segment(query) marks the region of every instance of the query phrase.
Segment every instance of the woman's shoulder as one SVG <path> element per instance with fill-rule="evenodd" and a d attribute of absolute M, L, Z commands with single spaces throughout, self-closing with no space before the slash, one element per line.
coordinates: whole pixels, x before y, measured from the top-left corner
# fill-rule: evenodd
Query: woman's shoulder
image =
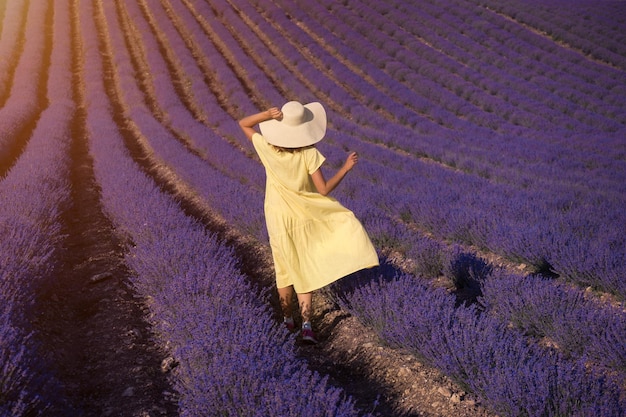
<path fill-rule="evenodd" d="M 256 151 L 261 151 L 268 150 L 266 149 L 273 147 L 267 141 L 259 132 L 255 132 L 251 137 L 251 139 L 253 146 L 258 150 Z"/>
<path fill-rule="evenodd" d="M 252 142 L 263 140 L 264 142 L 265 140 L 262 135 L 258 132 L 256 132 L 252 134 L 251 138 Z"/>

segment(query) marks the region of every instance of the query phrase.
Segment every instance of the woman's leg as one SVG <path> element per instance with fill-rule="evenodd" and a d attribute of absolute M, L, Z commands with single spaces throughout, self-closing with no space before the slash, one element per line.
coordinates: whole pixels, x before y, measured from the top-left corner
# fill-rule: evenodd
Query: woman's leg
<path fill-rule="evenodd" d="M 299 305 L 303 323 L 309 322 L 311 321 L 312 307 L 312 293 L 310 292 L 308 293 L 297 293 L 297 297 Z"/>
<path fill-rule="evenodd" d="M 315 334 L 312 329 L 311 323 L 312 307 L 312 293 L 310 292 L 308 293 L 297 293 L 298 300 L 302 317 L 302 333 L 301 331 L 302 340 L 306 342 L 315 344 L 318 343 Z"/>
<path fill-rule="evenodd" d="M 314 332 L 313 333 L 311 325 L 312 305 L 312 292 L 307 293 L 296 293 L 302 319 L 302 336 L 303 340 L 312 343 L 317 343 Z M 294 331 L 294 325 L 292 315 L 292 303 L 291 303 L 294 292 L 293 286 L 278 288 L 279 298 L 284 317 L 285 324 L 289 330 Z"/>
<path fill-rule="evenodd" d="M 287 286 L 289 287 L 278 288 L 279 300 L 284 317 L 292 317 L 292 300 L 294 292 L 293 286 Z M 312 300 L 312 292 L 307 293 L 297 293 L 297 297 L 303 322 L 310 322 L 311 318 Z"/>
<path fill-rule="evenodd" d="M 292 317 L 292 302 L 294 291 L 293 285 L 286 287 L 282 288 L 278 288 L 279 300 L 282 311 L 284 317 L 288 318 Z"/>

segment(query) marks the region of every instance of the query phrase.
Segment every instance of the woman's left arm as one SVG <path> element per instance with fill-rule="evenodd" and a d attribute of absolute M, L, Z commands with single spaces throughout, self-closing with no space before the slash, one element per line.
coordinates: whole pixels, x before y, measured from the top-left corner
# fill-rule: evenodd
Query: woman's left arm
<path fill-rule="evenodd" d="M 319 193 L 323 195 L 327 195 L 335 189 L 343 179 L 348 172 L 354 167 L 358 161 L 358 156 L 356 152 L 351 152 L 348 156 L 344 164 L 333 177 L 326 181 L 320 167 L 311 175 L 314 184 Z"/>
<path fill-rule="evenodd" d="M 261 122 L 266 121 L 272 119 L 280 120 L 282 117 L 282 113 L 277 107 L 273 107 L 265 111 L 251 115 L 245 117 L 238 122 L 240 127 L 248 139 L 251 140 L 255 132 L 254 126 Z"/>

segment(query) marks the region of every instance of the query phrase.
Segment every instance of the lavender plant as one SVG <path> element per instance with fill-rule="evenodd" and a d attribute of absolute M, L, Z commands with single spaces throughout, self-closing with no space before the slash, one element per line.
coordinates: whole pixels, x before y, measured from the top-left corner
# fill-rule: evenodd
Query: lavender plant
<path fill-rule="evenodd" d="M 341 305 L 379 333 L 382 339 L 396 346 L 411 350 L 417 356 L 441 369 L 468 389 L 478 394 L 491 408 L 505 415 L 543 416 L 548 415 L 621 415 L 623 411 L 618 385 L 607 378 L 588 370 L 582 361 L 570 361 L 557 353 L 548 351 L 526 340 L 522 334 L 508 328 L 506 324 L 492 316 L 478 313 L 474 307 L 455 307 L 455 300 L 442 290 L 433 290 L 410 276 L 402 275 L 390 281 L 380 279 L 343 296 Z"/>
<path fill-rule="evenodd" d="M 483 296 L 479 301 L 490 314 L 496 315 L 537 340 L 546 340 L 566 355 L 580 359 L 584 358 L 599 368 L 621 380 L 626 379 L 626 348 L 618 341 L 626 335 L 626 318 L 621 309 L 597 303 L 580 291 L 538 276 L 523 276 L 499 272 L 489 276 L 481 282 Z"/>
<path fill-rule="evenodd" d="M 42 23 L 53 2 L 41 2 L 29 8 L 25 25 L 26 41 L 32 50 L 20 57 L 13 88 L 22 88 L 23 95 L 14 100 L 13 93 L 3 109 L 0 137 L 11 137 L 13 117 L 33 111 L 37 94 L 46 95 L 51 104 L 40 116 L 23 151 L 0 182 L 0 197 L 4 203 L 0 205 L 0 393 L 0 414 L 14 416 L 41 415 L 60 400 L 60 387 L 45 358 L 44 347 L 37 343 L 32 330 L 32 322 L 36 309 L 35 301 L 37 292 L 48 284 L 47 278 L 54 266 L 54 259 L 63 239 L 59 215 L 67 207 L 70 192 L 68 180 L 69 152 L 69 127 L 73 109 L 68 99 L 71 78 L 69 54 L 69 30 L 67 6 L 56 0 L 57 11 L 51 26 Z M 55 40 L 49 66 L 43 67 L 43 28 L 50 31 Z M 46 70 L 49 75 L 46 91 L 36 92 L 38 84 L 31 78 Z M 31 103 L 21 102 L 24 107 L 16 111 L 19 100 L 35 100 Z M 12 28 L 12 23 L 6 23 L 5 28 Z M 10 10 L 6 16 L 15 18 Z"/>
<path fill-rule="evenodd" d="M 26 11 L 26 22 L 24 27 L 25 35 L 25 46 L 24 53 L 20 55 L 7 54 L 19 59 L 13 72 L 13 79 L 6 81 L 13 91 L 20 91 L 20 94 L 10 94 L 3 104 L 0 96 L 0 117 L 3 127 L 0 131 L 0 173 L 4 173 L 7 167 L 11 165 L 17 154 L 21 145 L 18 134 L 25 126 L 32 125 L 41 111 L 41 102 L 38 89 L 41 85 L 38 81 L 42 77 L 44 69 L 45 43 L 45 33 L 40 29 L 45 26 L 45 20 L 49 2 L 39 2 L 33 7 L 29 7 Z M 14 17 L 10 11 L 8 17 Z M 6 26 L 11 29 L 11 24 Z"/>

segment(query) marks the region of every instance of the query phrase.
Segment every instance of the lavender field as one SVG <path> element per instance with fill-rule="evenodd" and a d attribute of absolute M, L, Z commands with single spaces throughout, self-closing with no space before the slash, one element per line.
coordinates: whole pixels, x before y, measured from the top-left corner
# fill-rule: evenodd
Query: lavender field
<path fill-rule="evenodd" d="M 318 147 L 327 158 L 327 173 L 339 168 L 349 151 L 358 151 L 361 161 L 333 194 L 363 222 L 379 252 L 382 267 L 343 279 L 322 294 L 341 311 L 354 317 L 388 348 L 414 357 L 450 378 L 490 412 L 502 416 L 625 416 L 626 406 L 626 2 L 615 0 L 318 0 L 0 0 L 0 415 L 114 415 L 74 401 L 63 362 L 73 360 L 60 346 L 65 333 L 77 333 L 76 340 L 95 338 L 66 317 L 60 304 L 108 285 L 110 292 L 99 303 L 81 302 L 80 313 L 96 321 L 115 309 L 117 296 L 140 301 L 143 307 L 128 318 L 145 324 L 143 340 L 174 364 L 150 384 L 158 396 L 165 385 L 171 394 L 148 415 L 215 416 L 378 416 L 375 401 L 366 405 L 327 375 L 307 366 L 295 337 L 280 325 L 263 214 L 265 175 L 261 164 L 235 120 L 290 100 L 323 102 L 329 116 L 329 131 Z M 110 286 L 113 279 L 123 280 L 126 290 Z"/>

